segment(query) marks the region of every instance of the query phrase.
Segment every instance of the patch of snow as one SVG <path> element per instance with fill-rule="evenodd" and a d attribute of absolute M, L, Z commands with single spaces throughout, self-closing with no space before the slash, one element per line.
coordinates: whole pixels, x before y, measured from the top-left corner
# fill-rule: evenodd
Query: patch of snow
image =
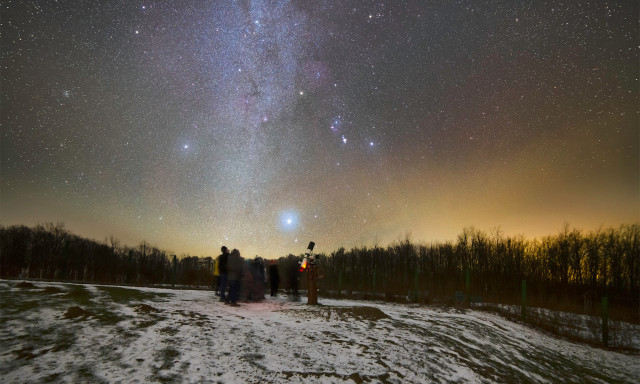
<path fill-rule="evenodd" d="M 28 294 L 0 279 L 0 314 L 2 319 L 0 345 L 0 377 L 3 383 L 74 382 L 92 382 L 97 381 L 139 383 L 166 381 L 178 383 L 209 382 L 261 382 L 350 383 L 364 381 L 404 383 L 441 382 L 468 382 L 475 383 L 529 381 L 547 383 L 562 381 L 579 382 L 633 382 L 640 374 L 640 357 L 600 349 L 559 339 L 487 312 L 347 300 L 320 299 L 321 306 L 308 306 L 301 302 L 292 302 L 283 297 L 270 298 L 258 303 L 241 303 L 240 308 L 223 305 L 211 291 L 121 287 L 140 299 L 114 302 L 104 286 L 84 285 L 91 298 L 84 307 L 67 295 Z M 65 319 L 62 315 L 67 308 L 76 305 L 93 314 L 85 318 Z M 53 285 L 67 292 L 70 286 L 60 283 L 33 282 L 38 289 Z M 10 310 L 26 300 L 37 300 L 38 304 L 19 311 Z"/>

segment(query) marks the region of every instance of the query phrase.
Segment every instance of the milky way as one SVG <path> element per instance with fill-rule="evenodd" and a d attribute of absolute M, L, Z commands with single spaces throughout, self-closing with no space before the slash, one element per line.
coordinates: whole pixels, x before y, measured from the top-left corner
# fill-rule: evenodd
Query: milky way
<path fill-rule="evenodd" d="M 1 221 L 2 225 L 64 222 L 70 231 L 100 240 L 112 235 L 133 247 L 143 240 L 177 254 L 216 255 L 222 243 L 249 255 L 277 256 L 301 252 L 312 239 L 324 253 L 343 247 L 388 243 L 410 234 L 416 241 L 450 241 L 466 226 L 533 237 L 557 232 L 566 222 L 586 230 L 640 220 L 640 189 L 638 114 L 638 5 L 636 1 L 605 2 L 435 1 L 244 1 L 8 1 L 2 3 L 1 38 L 2 68 Z"/>

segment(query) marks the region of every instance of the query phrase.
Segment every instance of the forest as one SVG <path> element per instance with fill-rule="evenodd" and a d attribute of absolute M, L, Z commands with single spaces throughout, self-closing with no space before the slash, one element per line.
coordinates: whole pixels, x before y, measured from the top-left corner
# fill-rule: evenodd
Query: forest
<path fill-rule="evenodd" d="M 462 292 L 465 298 L 508 304 L 519 304 L 522 283 L 526 280 L 528 305 L 597 315 L 599 298 L 607 296 L 614 313 L 625 320 L 640 322 L 640 227 L 637 223 L 585 232 L 566 224 L 560 233 L 530 240 L 523 236 L 504 236 L 498 228 L 490 234 L 472 227 L 464 228 L 455 242 L 415 243 L 409 237 L 386 246 L 359 247 L 348 250 L 341 248 L 329 254 L 319 254 L 315 256 L 320 275 L 319 285 L 320 295 L 339 295 L 390 300 L 455 303 L 454 294 Z M 112 236 L 101 243 L 72 234 L 61 223 L 45 225 L 0 227 L 0 277 L 134 285 L 175 285 L 197 287 L 213 287 L 213 258 L 184 255 L 177 257 L 144 241 L 134 248 L 124 246 Z M 302 256 L 290 255 L 279 258 L 280 275 L 285 277 L 281 288 L 288 288 L 290 273 Z M 299 274 L 301 289 L 306 289 L 306 273 Z"/>
<path fill-rule="evenodd" d="M 340 249 L 328 256 L 321 255 L 318 263 L 321 269 L 320 289 L 330 290 L 347 295 L 359 292 L 369 297 L 393 299 L 405 297 L 413 301 L 455 303 L 454 292 L 462 293 L 465 299 L 508 304 L 521 304 L 523 279 L 528 287 L 526 293 L 528 305 L 599 316 L 601 297 L 607 297 L 612 309 L 612 316 L 629 321 L 640 322 L 640 228 L 639 224 L 623 225 L 617 228 L 603 228 L 585 233 L 566 224 L 559 234 L 531 240 L 521 235 L 513 237 L 503 236 L 498 229 L 491 235 L 471 227 L 464 229 L 455 242 L 416 244 L 408 238 L 385 247 L 362 247 L 349 250 Z"/>
<path fill-rule="evenodd" d="M 73 234 L 66 230 L 63 223 L 49 223 L 31 228 L 23 226 L 0 227 L 0 278 L 20 278 L 135 285 L 174 284 L 197 286 L 211 286 L 213 279 L 213 258 L 183 255 L 179 258 L 144 241 L 134 248 L 123 246 L 115 237 L 110 237 L 103 242 L 87 239 Z"/>

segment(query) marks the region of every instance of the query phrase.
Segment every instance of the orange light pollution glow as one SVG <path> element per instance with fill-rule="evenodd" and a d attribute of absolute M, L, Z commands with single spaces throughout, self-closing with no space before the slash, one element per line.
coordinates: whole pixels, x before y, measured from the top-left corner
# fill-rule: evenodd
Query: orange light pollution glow
<path fill-rule="evenodd" d="M 244 256 L 273 258 L 300 253 L 312 238 L 318 245 L 318 253 L 329 253 L 341 247 L 385 245 L 409 234 L 414 242 L 454 241 L 466 226 L 531 238 L 560 232 L 565 222 L 586 231 L 640 221 L 640 176 L 638 94 L 638 3 L 567 2 L 532 5 L 505 0 L 471 7 L 457 3 L 397 2 L 352 4 L 344 1 L 255 3 L 246 8 L 233 1 L 211 8 L 175 3 L 145 8 L 126 2 L 116 6 L 105 3 L 88 8 L 50 2 L 32 8 L 27 1 L 3 8 L 2 50 L 3 58 L 0 169 L 0 225 L 64 222 L 70 232 L 98 240 L 113 236 L 132 248 L 144 241 L 172 253 L 215 257 L 222 245 L 239 249 Z"/>

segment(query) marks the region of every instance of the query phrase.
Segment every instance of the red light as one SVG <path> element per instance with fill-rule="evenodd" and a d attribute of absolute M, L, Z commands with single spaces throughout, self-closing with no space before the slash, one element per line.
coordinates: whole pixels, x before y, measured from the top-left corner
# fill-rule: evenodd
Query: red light
<path fill-rule="evenodd" d="M 307 265 L 307 258 L 304 258 L 304 259 L 301 265 L 300 266 L 300 272 L 302 272 L 306 269 Z"/>

